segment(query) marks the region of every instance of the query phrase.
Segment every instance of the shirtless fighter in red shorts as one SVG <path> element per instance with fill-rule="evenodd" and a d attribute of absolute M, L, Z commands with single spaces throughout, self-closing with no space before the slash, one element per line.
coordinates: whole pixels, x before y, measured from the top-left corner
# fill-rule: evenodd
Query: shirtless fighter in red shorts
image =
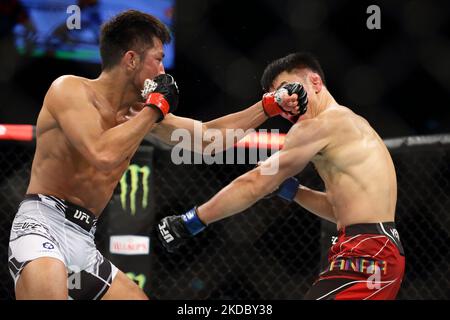
<path fill-rule="evenodd" d="M 263 89 L 271 91 L 288 83 L 301 83 L 306 90 L 308 99 L 307 110 L 293 126 L 287 135 L 283 149 L 266 160 L 258 167 L 237 178 L 203 205 L 194 208 L 182 215 L 165 217 L 158 226 L 158 233 L 164 246 L 170 250 L 178 246 L 183 239 L 195 235 L 211 223 L 245 210 L 267 194 L 274 192 L 286 199 L 295 201 L 304 208 L 324 219 L 336 223 L 339 234 L 337 242 L 329 249 L 329 264 L 312 286 L 306 297 L 308 299 L 395 299 L 404 275 L 405 258 L 399 236 L 394 223 L 397 194 L 397 187 L 395 169 L 390 155 L 383 141 L 365 119 L 335 101 L 325 85 L 323 71 L 315 58 L 308 54 L 297 53 L 276 60 L 267 67 L 262 78 Z M 309 161 L 313 162 L 325 185 L 325 192 L 316 191 L 300 185 L 295 178 L 290 178 L 303 170 Z M 272 175 L 263 174 L 265 169 L 275 167 L 278 162 L 278 171 Z"/>

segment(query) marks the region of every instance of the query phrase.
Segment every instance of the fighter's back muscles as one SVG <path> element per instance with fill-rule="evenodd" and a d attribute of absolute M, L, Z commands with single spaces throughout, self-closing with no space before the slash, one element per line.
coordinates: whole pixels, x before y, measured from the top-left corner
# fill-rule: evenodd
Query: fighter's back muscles
<path fill-rule="evenodd" d="M 370 222 L 393 221 L 394 217 L 396 190 L 395 171 L 389 154 L 383 142 L 376 133 L 365 120 L 345 107 L 338 107 L 325 111 L 316 118 L 323 120 L 327 119 L 331 133 L 328 147 L 312 159 L 321 177 L 325 182 L 326 192 L 321 192 L 301 187 L 295 197 L 295 201 L 311 212 L 327 220 L 337 223 L 339 227 L 350 224 Z"/>

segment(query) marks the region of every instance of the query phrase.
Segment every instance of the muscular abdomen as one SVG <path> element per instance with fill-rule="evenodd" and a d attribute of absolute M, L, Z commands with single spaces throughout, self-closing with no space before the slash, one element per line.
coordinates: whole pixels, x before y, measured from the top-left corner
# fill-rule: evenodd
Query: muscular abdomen
<path fill-rule="evenodd" d="M 38 118 L 37 127 L 37 139 L 36 150 L 33 162 L 30 182 L 27 193 L 39 193 L 53 195 L 74 203 L 92 211 L 94 214 L 99 215 L 110 199 L 117 183 L 123 173 L 128 166 L 128 162 L 125 162 L 117 168 L 108 172 L 100 171 L 90 164 L 70 143 L 45 109 L 44 108 Z"/>

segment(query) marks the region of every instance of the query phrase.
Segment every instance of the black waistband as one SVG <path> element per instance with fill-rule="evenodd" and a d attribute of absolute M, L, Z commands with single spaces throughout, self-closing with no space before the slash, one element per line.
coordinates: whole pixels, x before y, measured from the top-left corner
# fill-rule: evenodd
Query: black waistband
<path fill-rule="evenodd" d="M 402 255 L 404 255 L 404 251 L 401 243 L 399 234 L 397 230 L 394 222 L 381 222 L 379 223 L 367 223 L 350 225 L 342 228 L 339 231 L 339 235 L 351 236 L 355 236 L 361 234 L 378 234 L 387 236 L 398 248 Z"/>
<path fill-rule="evenodd" d="M 50 205 L 60 212 L 64 215 L 66 219 L 78 225 L 89 233 L 96 224 L 97 220 L 96 216 L 90 211 L 80 206 L 54 196 L 39 194 L 26 194 L 24 198 L 24 202 L 29 201 L 38 201 L 46 203 Z"/>

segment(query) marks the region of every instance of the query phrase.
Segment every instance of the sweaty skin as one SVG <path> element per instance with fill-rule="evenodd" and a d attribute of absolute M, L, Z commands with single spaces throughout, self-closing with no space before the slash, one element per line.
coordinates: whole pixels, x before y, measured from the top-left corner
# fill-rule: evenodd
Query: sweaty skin
<path fill-rule="evenodd" d="M 325 145 L 311 160 L 325 184 L 326 193 L 317 193 L 317 197 L 326 197 L 323 201 L 326 207 L 318 210 L 314 208 L 316 201 L 308 189 L 302 188 L 298 193 L 295 200 L 306 208 L 318 214 L 325 213 L 324 218 L 337 223 L 338 229 L 344 226 L 360 223 L 394 221 L 397 192 L 395 170 L 387 148 L 379 136 L 362 117 L 358 116 L 349 109 L 341 106 L 330 106 L 317 117 L 315 121 L 323 121 L 323 125 L 328 127 L 322 141 Z M 297 134 L 302 135 L 301 130 L 297 130 Z M 321 205 L 320 199 L 318 205 Z"/>
<path fill-rule="evenodd" d="M 159 116 L 159 112 L 152 108 L 145 108 L 131 119 L 127 120 L 125 116 L 133 104 L 141 100 L 140 91 L 146 78 L 152 79 L 165 72 L 162 60 L 164 55 L 162 41 L 154 36 L 152 46 L 140 54 L 132 50 L 125 52 L 118 64 L 107 70 L 103 70 L 99 77 L 93 80 L 72 76 L 62 76 L 53 82 L 46 95 L 36 125 L 37 136 L 36 149 L 27 193 L 38 193 L 56 196 L 88 209 L 98 216 L 109 200 L 116 184 L 145 135 L 149 132 Z M 17 299 L 68 299 L 67 269 L 63 261 L 52 257 L 42 256 L 26 264 L 16 284 L 15 291 Z M 108 290 L 102 299 L 147 299 L 145 293 L 122 272 L 118 271 Z"/>
<path fill-rule="evenodd" d="M 62 76 L 53 82 L 46 95 L 36 125 L 37 143 L 27 193 L 38 193 L 56 196 L 86 208 L 98 216 L 109 200 L 118 181 L 128 166 L 129 162 L 145 135 L 150 131 L 158 117 L 158 112 L 150 108 L 143 108 L 139 114 L 129 120 L 125 119 L 125 115 L 133 104 L 140 100 L 140 90 L 146 78 L 153 78 L 165 71 L 162 62 L 164 55 L 162 42 L 154 37 L 154 46 L 148 50 L 142 58 L 132 52 L 127 52 L 120 66 L 108 72 L 102 72 L 99 78 L 93 80 L 74 76 Z"/>
<path fill-rule="evenodd" d="M 52 195 L 84 207 L 99 216 L 109 201 L 117 184 L 142 140 L 150 134 L 168 143 L 174 143 L 170 138 L 172 131 L 178 128 L 183 128 L 193 133 L 195 125 L 199 125 L 205 130 L 210 128 L 222 130 L 239 128 L 245 130 L 259 126 L 267 119 L 260 101 L 242 111 L 204 123 L 190 119 L 168 114 L 162 122 L 154 124 L 158 113 L 138 102 L 139 96 L 111 98 L 107 99 L 108 91 L 119 92 L 114 86 L 117 82 L 117 76 L 107 75 L 94 80 L 72 76 L 63 76 L 54 81 L 47 93 L 36 124 L 37 140 L 35 155 L 32 166 L 30 183 L 26 193 L 38 193 Z M 139 87 L 146 78 L 153 78 L 164 71 L 161 62 L 164 55 L 161 42 L 155 38 L 155 47 L 149 50 L 143 62 L 142 71 L 138 73 L 134 92 L 139 93 Z M 296 100 L 298 95 L 284 96 L 283 105 L 286 110 L 298 111 Z M 200 139 L 203 147 L 209 143 Z M 104 83 L 109 83 L 112 87 L 105 87 Z"/>
<path fill-rule="evenodd" d="M 47 94 L 36 124 L 37 141 L 36 150 L 33 162 L 30 182 L 27 193 L 39 193 L 53 195 L 84 207 L 98 215 L 112 195 L 114 188 L 121 176 L 128 166 L 130 158 L 135 152 L 146 132 L 150 130 L 152 123 L 150 119 L 152 113 L 149 108 L 145 108 L 141 115 L 118 126 L 117 115 L 106 99 L 96 92 L 95 87 L 91 80 L 79 77 L 67 76 L 55 81 Z M 128 132 L 127 137 L 128 141 L 119 136 L 120 132 L 126 130 L 136 130 L 133 136 Z M 123 157 L 117 157 L 118 153 L 108 153 L 108 148 L 119 149 L 123 152 Z"/>
<path fill-rule="evenodd" d="M 294 200 L 312 213 L 337 224 L 337 229 L 350 224 L 394 221 L 397 193 L 396 175 L 393 163 L 385 144 L 367 121 L 344 106 L 338 105 L 316 74 L 308 70 L 291 72 L 283 72 L 274 80 L 273 89 L 287 82 L 303 82 L 310 101 L 307 112 L 291 129 L 287 135 L 284 148 L 268 159 L 260 166 L 236 179 L 205 204 L 198 208 L 198 217 L 207 224 L 244 210 L 269 193 L 274 191 L 284 180 L 301 172 L 308 162 L 312 161 L 325 185 L 325 192 L 317 191 L 301 186 L 298 191 Z M 274 161 L 279 161 L 279 171 L 274 175 L 261 174 L 261 168 L 273 167 Z"/>

